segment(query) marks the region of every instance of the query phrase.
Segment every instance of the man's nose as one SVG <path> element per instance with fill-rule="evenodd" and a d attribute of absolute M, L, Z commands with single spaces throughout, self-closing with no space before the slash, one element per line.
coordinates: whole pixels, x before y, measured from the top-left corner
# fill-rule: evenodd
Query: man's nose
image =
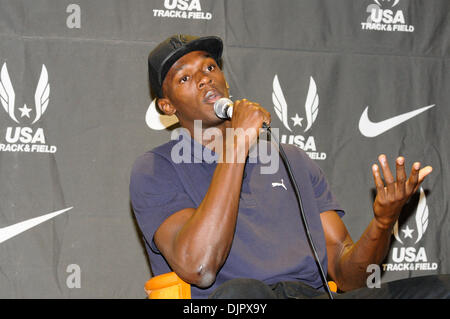
<path fill-rule="evenodd" d="M 212 79 L 207 75 L 202 73 L 200 76 L 198 83 L 198 88 L 201 89 L 206 85 L 212 83 Z"/>

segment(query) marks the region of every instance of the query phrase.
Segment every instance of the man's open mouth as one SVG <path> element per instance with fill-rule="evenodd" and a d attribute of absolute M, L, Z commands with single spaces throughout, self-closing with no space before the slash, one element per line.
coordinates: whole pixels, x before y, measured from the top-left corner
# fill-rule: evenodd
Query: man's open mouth
<path fill-rule="evenodd" d="M 223 97 L 218 91 L 214 89 L 210 89 L 210 91 L 209 89 L 205 95 L 204 100 L 205 103 L 214 103 L 219 99 Z"/>

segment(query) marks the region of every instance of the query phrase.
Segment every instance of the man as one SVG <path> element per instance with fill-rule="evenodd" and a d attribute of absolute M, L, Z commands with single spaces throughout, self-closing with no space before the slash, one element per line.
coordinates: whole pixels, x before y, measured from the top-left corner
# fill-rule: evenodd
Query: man
<path fill-rule="evenodd" d="M 229 97 L 228 86 L 220 67 L 223 45 L 220 38 L 176 35 L 161 43 L 149 56 L 149 72 L 151 88 L 156 95 L 158 108 L 166 115 L 176 115 L 181 126 L 187 130 L 190 146 L 208 149 L 220 159 L 212 163 L 196 158 L 195 152 L 189 155 L 191 163 L 175 163 L 173 149 L 180 141 L 173 140 L 139 157 L 132 171 L 130 189 L 131 199 L 137 220 L 143 233 L 154 275 L 175 271 L 182 279 L 191 284 L 193 298 L 261 298 L 323 296 L 324 288 L 302 226 L 295 197 L 283 164 L 271 177 L 259 173 L 261 162 L 250 163 L 247 156 L 250 149 L 258 143 L 259 131 L 263 123 L 270 124 L 270 113 L 257 103 L 245 99 L 234 102 L 232 120 L 217 118 L 212 105 L 220 98 Z M 341 291 L 349 291 L 366 286 L 367 265 L 381 263 L 388 251 L 392 229 L 404 205 L 432 170 L 429 166 L 420 169 L 420 162 L 413 163 L 409 179 L 405 171 L 405 158 L 396 158 L 396 178 L 394 178 L 384 154 L 379 156 L 380 167 L 374 163 L 372 170 L 377 193 L 373 206 L 374 217 L 359 240 L 354 244 L 341 218 L 344 213 L 332 194 L 320 168 L 300 149 L 286 145 L 285 151 L 291 161 L 304 203 L 304 208 L 321 263 L 330 278 L 335 281 Z M 230 129 L 242 129 L 245 133 L 245 141 L 238 142 L 235 135 L 230 138 Z M 221 134 L 195 134 L 195 120 L 201 120 L 202 133 L 212 130 Z M 282 187 L 270 189 L 272 181 L 281 181 Z M 244 154 L 247 160 L 239 160 L 239 154 Z"/>

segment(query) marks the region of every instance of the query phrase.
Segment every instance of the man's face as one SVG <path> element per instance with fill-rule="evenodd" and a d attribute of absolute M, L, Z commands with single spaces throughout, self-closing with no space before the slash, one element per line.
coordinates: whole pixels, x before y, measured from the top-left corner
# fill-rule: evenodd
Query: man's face
<path fill-rule="evenodd" d="M 164 98 L 158 100 L 159 106 L 167 115 L 167 110 L 176 114 L 182 126 L 189 127 L 192 125 L 194 120 L 203 120 L 203 127 L 214 126 L 224 122 L 214 114 L 214 102 L 223 97 L 228 97 L 229 95 L 225 78 L 221 70 L 214 59 L 207 53 L 203 51 L 193 51 L 183 56 L 173 64 L 166 76 L 163 83 L 163 90 Z M 164 105 L 169 108 L 164 109 Z"/>

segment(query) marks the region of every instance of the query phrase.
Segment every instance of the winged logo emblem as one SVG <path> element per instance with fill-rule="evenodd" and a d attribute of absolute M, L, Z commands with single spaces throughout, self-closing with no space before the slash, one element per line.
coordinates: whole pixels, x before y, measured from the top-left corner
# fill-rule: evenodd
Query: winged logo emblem
<path fill-rule="evenodd" d="M 399 0 L 394 0 L 393 5 L 392 3 L 392 7 L 394 7 L 398 4 Z M 374 0 L 375 3 L 380 7 L 381 7 L 381 5 L 379 1 L 380 0 Z M 386 1 L 386 0 L 382 0 L 383 2 Z M 389 2 L 392 0 L 387 0 Z"/>
<path fill-rule="evenodd" d="M 11 82 L 6 63 L 4 63 L 0 72 L 0 100 L 2 105 L 4 109 L 9 115 L 11 119 L 17 123 L 19 123 L 15 115 L 15 93 Z M 45 65 L 42 65 L 41 73 L 35 93 L 35 110 L 36 116 L 32 123 L 33 124 L 39 120 L 46 110 L 49 102 L 50 91 L 50 87 L 48 79 L 48 73 Z M 24 106 L 25 109 L 30 110 L 25 105 Z"/>
<path fill-rule="evenodd" d="M 15 95 L 14 91 L 9 75 L 7 68 L 6 63 L 4 63 L 0 72 L 0 98 L 2 105 L 5 110 L 13 120 L 17 123 L 19 123 L 15 116 L 14 112 L 15 100 Z"/>
<path fill-rule="evenodd" d="M 273 84 L 272 101 L 274 105 L 275 113 L 281 121 L 285 127 L 287 129 L 292 132 L 288 122 L 288 106 L 285 98 L 277 75 L 274 76 Z M 319 108 L 319 98 L 316 84 L 313 78 L 314 77 L 310 77 L 309 87 L 305 103 L 305 111 L 307 123 L 306 127 L 303 132 L 307 132 L 315 121 L 317 117 Z"/>
<path fill-rule="evenodd" d="M 418 204 L 415 215 L 415 219 L 417 230 L 417 238 L 415 244 L 419 242 L 423 236 L 427 228 L 428 224 L 428 220 L 429 210 L 426 199 L 425 193 L 422 187 L 420 189 L 420 196 Z M 393 232 L 394 236 L 399 243 L 403 244 L 403 242 L 400 238 L 398 228 L 398 221 L 394 224 Z"/>
<path fill-rule="evenodd" d="M 428 224 L 428 215 L 429 211 L 428 207 L 426 203 L 426 197 L 422 187 L 421 189 L 420 187 L 420 197 L 417 209 L 415 218 L 416 222 L 418 235 L 417 239 L 415 243 L 418 243 L 422 237 L 427 228 Z"/>

